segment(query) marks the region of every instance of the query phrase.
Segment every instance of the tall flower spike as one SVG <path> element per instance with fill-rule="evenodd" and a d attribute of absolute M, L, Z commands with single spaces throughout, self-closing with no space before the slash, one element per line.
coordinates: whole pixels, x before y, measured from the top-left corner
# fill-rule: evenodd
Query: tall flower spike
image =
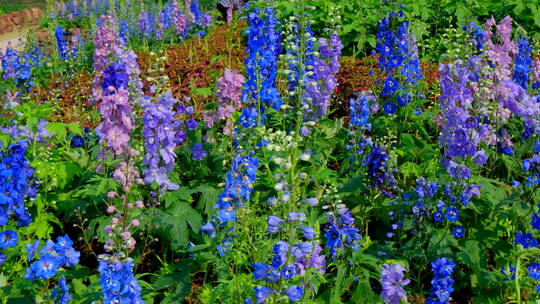
<path fill-rule="evenodd" d="M 454 290 L 452 286 L 455 281 L 450 277 L 453 272 L 455 265 L 452 260 L 442 257 L 431 263 L 432 269 L 434 276 L 432 282 L 431 293 L 426 303 L 429 304 L 445 304 L 450 303 L 451 299 L 451 294 Z"/>
<path fill-rule="evenodd" d="M 532 49 L 528 40 L 524 37 L 520 36 L 518 43 L 518 47 L 519 51 L 517 55 L 514 59 L 514 63 L 515 65 L 512 79 L 527 91 L 529 82 L 529 76 L 531 72 L 533 63 L 532 59 L 531 54 Z"/>
<path fill-rule="evenodd" d="M 377 39 L 376 50 L 378 54 L 379 67 L 386 77 L 384 81 L 381 96 L 386 101 L 383 106 L 385 113 L 390 114 L 395 113 L 398 107 L 407 105 L 418 92 L 415 90 L 422 75 L 415 38 L 409 33 L 409 24 L 407 20 L 400 21 L 403 15 L 401 11 L 397 13 L 393 12 L 379 21 L 379 29 L 377 35 Z M 393 28 L 396 23 L 398 28 Z"/>
<path fill-rule="evenodd" d="M 260 12 L 259 8 L 255 7 L 248 17 L 250 25 L 246 31 L 248 38 L 248 42 L 247 57 L 245 61 L 247 78 L 244 88 L 242 99 L 250 109 L 254 109 L 259 116 L 262 116 L 264 112 L 264 107 L 271 107 L 279 111 L 283 103 L 276 86 L 277 67 L 281 46 L 281 34 L 276 28 L 278 22 L 275 17 L 273 8 L 269 7 L 264 10 L 264 19 L 259 16 Z M 263 121 L 263 117 L 258 117 L 259 122 Z"/>
<path fill-rule="evenodd" d="M 176 156 L 175 151 L 177 144 L 176 135 L 181 126 L 179 121 L 175 119 L 174 105 L 178 102 L 169 91 L 158 98 L 155 105 L 149 97 L 144 104 L 144 113 L 142 118 L 143 124 L 143 129 L 142 133 L 145 139 L 146 154 L 143 162 L 148 168 L 143 171 L 145 184 L 150 184 L 155 181 L 161 188 L 161 195 L 167 190 L 176 190 L 179 186 L 169 180 L 167 173 L 173 170 Z"/>

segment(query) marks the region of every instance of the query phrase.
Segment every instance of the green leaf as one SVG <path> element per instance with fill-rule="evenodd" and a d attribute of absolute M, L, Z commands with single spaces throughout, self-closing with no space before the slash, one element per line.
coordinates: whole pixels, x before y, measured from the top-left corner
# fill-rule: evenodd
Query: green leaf
<path fill-rule="evenodd" d="M 54 133 L 56 138 L 60 139 L 64 138 L 67 134 L 66 124 L 62 123 L 49 123 L 46 125 L 46 129 L 47 129 L 49 133 Z"/>
<path fill-rule="evenodd" d="M 218 199 L 221 189 L 217 189 L 211 186 L 207 185 L 202 185 L 194 189 L 201 193 L 197 203 L 197 209 L 204 214 L 210 214 L 211 211 Z"/>
<path fill-rule="evenodd" d="M 197 233 L 201 225 L 202 219 L 201 215 L 187 203 L 183 202 L 179 202 L 170 209 L 164 212 L 160 211 L 157 218 L 157 222 L 163 235 L 169 240 L 172 250 L 177 251 L 185 247 L 189 244 L 189 235 L 188 224 L 193 231 Z"/>
<path fill-rule="evenodd" d="M 213 93 L 211 88 L 197 88 L 192 91 L 192 93 L 193 95 L 207 97 L 212 95 Z"/>

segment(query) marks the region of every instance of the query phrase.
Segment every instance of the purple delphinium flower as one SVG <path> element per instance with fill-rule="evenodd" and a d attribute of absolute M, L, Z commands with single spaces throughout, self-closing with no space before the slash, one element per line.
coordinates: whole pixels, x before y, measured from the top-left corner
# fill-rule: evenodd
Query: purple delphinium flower
<path fill-rule="evenodd" d="M 387 264 L 385 263 L 381 270 L 381 276 L 380 281 L 382 285 L 382 289 L 381 296 L 386 304 L 400 304 L 402 300 L 407 301 L 406 291 L 402 288 L 410 283 L 410 279 L 404 279 L 404 272 L 407 272 L 407 269 L 401 263 L 397 264 Z"/>
<path fill-rule="evenodd" d="M 201 160 L 205 158 L 206 158 L 207 154 L 203 147 L 203 144 L 201 143 L 195 143 L 192 148 L 189 149 L 189 150 L 192 155 L 192 159 L 195 160 Z"/>
<path fill-rule="evenodd" d="M 142 117 L 143 125 L 143 129 L 142 134 L 145 139 L 146 154 L 143 162 L 148 168 L 143 171 L 145 184 L 150 184 L 155 181 L 162 189 L 162 193 L 166 190 L 176 190 L 179 186 L 171 182 L 166 175 L 173 170 L 176 156 L 175 149 L 178 143 L 177 132 L 180 127 L 180 121 L 176 120 L 175 115 L 174 106 L 178 101 L 174 99 L 171 93 L 167 92 L 160 96 L 157 100 L 155 104 L 148 98 L 144 103 L 144 112 Z"/>

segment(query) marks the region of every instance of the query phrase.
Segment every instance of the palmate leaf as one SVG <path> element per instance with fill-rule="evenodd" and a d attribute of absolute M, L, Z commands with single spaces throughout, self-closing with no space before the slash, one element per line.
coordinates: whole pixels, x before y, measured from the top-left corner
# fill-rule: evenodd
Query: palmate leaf
<path fill-rule="evenodd" d="M 201 215 L 187 203 L 181 201 L 164 212 L 159 210 L 156 219 L 156 221 L 160 228 L 161 233 L 170 243 L 172 250 L 177 251 L 186 247 L 189 243 L 189 231 L 191 230 L 197 233 L 201 225 L 202 219 Z"/>

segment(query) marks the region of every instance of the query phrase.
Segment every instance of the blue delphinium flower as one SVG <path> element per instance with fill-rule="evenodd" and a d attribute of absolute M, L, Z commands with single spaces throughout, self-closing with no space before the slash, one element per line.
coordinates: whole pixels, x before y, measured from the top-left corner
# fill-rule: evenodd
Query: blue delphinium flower
<path fill-rule="evenodd" d="M 37 191 L 35 187 L 35 178 L 33 177 L 34 171 L 30 165 L 25 155 L 28 143 L 24 140 L 21 140 L 14 144 L 9 144 L 7 151 L 0 151 L 0 227 L 8 224 L 10 218 L 16 219 L 18 226 L 26 226 L 31 222 L 31 218 L 25 206 L 26 199 L 35 197 Z M 13 247 L 17 241 L 17 234 L 13 231 L 5 231 L 1 233 L 0 242 L 0 248 Z"/>
<path fill-rule="evenodd" d="M 303 294 L 303 288 L 299 286 L 289 286 L 286 293 L 290 301 L 295 302 L 296 302 L 302 298 Z"/>
<path fill-rule="evenodd" d="M 58 282 L 58 284 L 53 290 L 51 294 L 51 298 L 54 302 L 56 304 L 69 304 L 72 298 L 70 294 L 69 293 L 69 286 L 68 286 L 65 278 L 61 278 Z"/>
<path fill-rule="evenodd" d="M 451 294 L 454 290 L 452 286 L 454 281 L 451 277 L 455 265 L 452 260 L 442 257 L 431 263 L 432 270 L 435 278 L 431 282 L 432 284 L 430 296 L 428 298 L 426 303 L 431 304 L 446 304 L 450 302 L 451 298 Z"/>
<path fill-rule="evenodd" d="M 265 9 L 264 14 L 265 18 L 258 17 L 262 10 L 256 7 L 248 14 L 248 18 L 250 25 L 246 31 L 248 37 L 247 50 L 248 55 L 245 61 L 247 78 L 244 87 L 242 99 L 254 112 L 260 124 L 263 119 L 264 107 L 270 107 L 279 111 L 283 102 L 277 90 L 276 83 L 278 57 L 281 52 L 281 34 L 276 28 L 278 23 L 275 17 L 273 8 L 269 7 Z"/>
<path fill-rule="evenodd" d="M 256 286 L 258 287 L 254 287 L 255 293 L 256 303 L 264 303 L 264 301 L 271 295 L 269 294 L 275 293 L 275 290 L 272 289 L 265 286 Z"/>
<path fill-rule="evenodd" d="M 11 247 L 15 247 L 18 241 L 18 237 L 16 232 L 12 230 L 8 230 L 6 231 L 0 232 L 0 247 L 1 249 L 5 249 Z"/>
<path fill-rule="evenodd" d="M 34 256 L 37 251 L 41 240 L 39 239 L 34 242 L 34 243 L 25 245 L 26 249 L 28 255 L 27 262 L 29 262 L 33 260 Z"/>
<path fill-rule="evenodd" d="M 463 226 L 459 225 L 457 226 L 455 226 L 452 231 L 452 235 L 456 238 L 460 238 L 463 237 L 465 230 Z"/>
<path fill-rule="evenodd" d="M 538 230 L 540 230 L 540 215 L 536 213 L 533 213 L 531 221 L 531 223 L 530 223 L 533 229 Z"/>
<path fill-rule="evenodd" d="M 98 270 L 100 274 L 99 280 L 102 287 L 104 299 L 104 304 L 124 303 L 143 304 L 144 302 L 141 297 L 141 288 L 133 274 L 133 262 L 129 259 L 123 262 L 115 258 L 117 257 L 108 257 L 99 259 L 99 265 Z"/>
<path fill-rule="evenodd" d="M 41 66 L 41 59 L 40 48 L 36 46 L 34 47 L 30 47 L 28 51 L 18 51 L 9 44 L 4 55 L 0 56 L 2 75 L 3 80 L 13 80 L 17 87 L 27 89 L 33 86 L 34 84 L 32 76 L 32 69 Z"/>
<path fill-rule="evenodd" d="M 392 191 L 396 185 L 393 173 L 387 164 L 388 156 L 387 152 L 385 148 L 375 143 L 369 155 L 363 161 L 363 165 L 367 167 L 367 174 L 372 188 L 380 190 L 382 194 L 388 197 L 393 197 Z"/>
<path fill-rule="evenodd" d="M 446 213 L 446 217 L 448 221 L 453 222 L 458 221 L 459 219 L 459 212 L 456 207 L 452 206 L 451 206 L 447 208 Z"/>
<path fill-rule="evenodd" d="M 68 58 L 69 51 L 68 47 L 68 43 L 65 41 L 63 28 L 61 26 L 57 26 L 55 30 L 55 35 L 57 42 L 57 47 L 60 58 L 60 59 L 64 60 Z"/>
<path fill-rule="evenodd" d="M 468 33 L 470 37 L 473 41 L 474 45 L 477 50 L 482 51 L 482 50 L 484 46 L 485 34 L 484 30 L 473 21 L 471 21 L 468 25 L 463 27 L 464 30 Z"/>
<path fill-rule="evenodd" d="M 339 61 L 343 47 L 339 35 L 335 31 L 331 36 L 329 40 L 322 38 L 318 38 L 319 50 L 319 56 L 313 56 L 313 68 L 306 66 L 308 72 L 314 73 L 310 75 L 306 73 L 301 78 L 305 83 L 304 95 L 302 99 L 302 105 L 305 107 L 304 114 L 305 119 L 315 121 L 327 113 L 328 107 L 330 103 L 330 99 L 337 85 L 337 80 L 336 76 L 339 71 L 340 66 Z M 308 39 L 306 44 L 308 47 L 314 45 L 308 40 L 312 37 L 306 37 L 304 39 Z M 304 50 L 309 57 L 314 50 L 312 49 Z M 306 29 L 306 34 L 313 35 L 307 24 Z"/>
<path fill-rule="evenodd" d="M 278 293 L 287 296 L 291 302 L 295 302 L 301 299 L 303 295 L 303 288 L 295 285 L 290 285 L 290 280 L 297 276 L 301 276 L 305 275 L 306 271 L 311 268 L 321 273 L 325 272 L 325 257 L 321 254 L 322 248 L 317 243 L 307 242 L 296 243 L 291 245 L 284 241 L 278 241 L 273 248 L 274 257 L 273 255 L 271 266 L 264 263 L 257 263 L 252 265 L 254 269 L 253 273 L 255 281 L 262 281 L 272 283 L 277 283 L 284 279 L 284 290 L 272 290 L 272 293 Z M 256 298 L 258 292 L 267 291 L 266 286 L 258 286 L 255 288 L 256 294 Z M 293 258 L 292 264 L 287 264 L 288 256 Z"/>
<path fill-rule="evenodd" d="M 326 247 L 330 249 L 330 257 L 335 258 L 337 252 L 342 248 L 350 248 L 354 250 L 358 250 L 358 241 L 362 238 L 359 233 L 359 229 L 354 227 L 354 218 L 348 209 L 344 207 L 336 211 L 337 215 L 332 212 L 328 212 L 327 225 L 325 229 L 325 236 L 327 240 Z"/>
<path fill-rule="evenodd" d="M 528 174 L 524 183 L 525 187 L 531 188 L 535 187 L 540 184 L 540 154 L 535 154 L 533 157 L 526 159 L 522 161 L 523 166 L 523 170 Z"/>
<path fill-rule="evenodd" d="M 381 296 L 385 303 L 386 304 L 399 304 L 403 301 L 407 301 L 407 297 L 406 292 L 403 287 L 409 284 L 410 280 L 404 278 L 407 270 L 401 263 L 393 264 L 387 264 L 385 263 L 381 270 L 381 274 L 380 281 L 382 285 L 382 289 Z"/>
<path fill-rule="evenodd" d="M 225 187 L 218 197 L 218 201 L 213 208 L 217 211 L 215 216 L 212 219 L 212 227 L 208 226 L 203 232 L 207 233 L 211 236 L 216 236 L 215 229 L 225 228 L 225 235 L 218 246 L 219 254 L 222 255 L 227 251 L 234 233 L 234 224 L 236 220 L 236 212 L 237 208 L 242 208 L 250 201 L 254 183 L 257 177 L 257 171 L 259 167 L 259 162 L 258 158 L 246 155 L 247 156 L 238 156 L 234 159 L 230 170 L 226 175 Z"/>
<path fill-rule="evenodd" d="M 371 112 L 370 103 L 375 101 L 375 98 L 371 92 L 367 91 L 364 91 L 355 98 L 351 99 L 349 103 L 350 119 L 350 125 L 349 129 L 352 130 L 349 132 L 350 138 L 350 144 L 345 148 L 354 150 L 354 154 L 350 157 L 355 161 L 365 152 L 366 148 L 372 145 L 371 139 L 368 138 L 364 133 L 371 130 L 371 125 L 369 122 Z"/>
<path fill-rule="evenodd" d="M 435 222 L 442 222 L 444 221 L 444 217 L 443 213 L 439 210 L 437 211 L 433 214 L 433 218 Z"/>
<path fill-rule="evenodd" d="M 540 264 L 538 263 L 534 263 L 527 267 L 527 268 L 529 272 L 529 276 L 533 279 L 537 281 L 540 280 Z"/>
<path fill-rule="evenodd" d="M 404 106 L 408 104 L 417 93 L 415 88 L 422 77 L 422 73 L 415 40 L 409 31 L 409 24 L 407 20 L 400 21 L 403 15 L 402 11 L 397 13 L 393 12 L 379 21 L 379 28 L 377 34 L 377 39 L 376 50 L 379 55 L 378 60 L 379 66 L 382 72 L 386 75 L 381 94 L 385 101 L 383 107 L 386 114 L 393 114 L 397 111 L 397 106 Z"/>
<path fill-rule="evenodd" d="M 514 63 L 515 67 L 513 74 L 513 80 L 523 88 L 528 90 L 529 75 L 532 69 L 533 60 L 530 54 L 531 54 L 532 49 L 528 40 L 524 37 L 520 36 L 518 41 L 518 45 L 519 51 L 514 59 Z"/>
<path fill-rule="evenodd" d="M 72 247 L 73 243 L 67 234 L 64 236 L 58 237 L 56 243 L 49 239 L 45 244 L 40 251 L 40 255 L 38 260 L 33 262 L 27 270 L 24 278 L 30 280 L 54 278 L 58 269 L 62 267 L 70 267 L 79 263 L 80 252 L 77 251 Z M 33 257 L 39 245 L 40 241 L 38 240 L 30 246 L 27 246 L 28 260 L 30 261 Z"/>
<path fill-rule="evenodd" d="M 533 237 L 531 233 L 529 233 L 523 234 L 523 233 L 519 231 L 516 233 L 515 240 L 515 244 L 517 245 L 521 245 L 526 249 L 531 247 L 538 248 L 538 244 L 537 240 Z"/>

